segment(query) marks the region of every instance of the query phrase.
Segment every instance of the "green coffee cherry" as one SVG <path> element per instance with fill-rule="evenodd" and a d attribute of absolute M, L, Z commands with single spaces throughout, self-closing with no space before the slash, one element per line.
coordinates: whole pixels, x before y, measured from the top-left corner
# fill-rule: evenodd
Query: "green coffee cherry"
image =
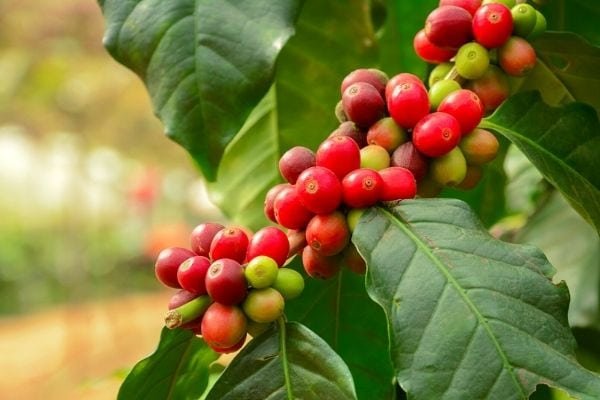
<path fill-rule="evenodd" d="M 430 168 L 432 178 L 441 185 L 448 186 L 455 186 L 461 183 L 466 176 L 467 168 L 467 163 L 460 149 L 456 147 L 448 153 L 441 157 L 435 158 L 431 161 Z"/>
<path fill-rule="evenodd" d="M 536 11 L 531 5 L 524 3 L 518 4 L 511 9 L 511 13 L 513 17 L 513 33 L 519 36 L 523 37 L 527 37 L 533 30 L 535 26 L 537 17 L 536 16 Z"/>
<path fill-rule="evenodd" d="M 262 323 L 256 322 L 248 318 L 247 323 L 247 327 L 246 327 L 248 334 L 254 338 L 258 336 L 267 330 L 272 326 L 272 323 Z"/>
<path fill-rule="evenodd" d="M 272 287 L 278 291 L 282 295 L 284 299 L 289 300 L 298 297 L 302 292 L 304 288 L 304 279 L 301 274 L 296 271 L 292 269 L 286 268 L 281 268 L 278 274 L 277 278 Z"/>
<path fill-rule="evenodd" d="M 258 289 L 269 287 L 274 283 L 277 277 L 279 268 L 277 262 L 271 258 L 266 256 L 257 256 L 250 261 L 246 267 L 244 272 L 246 279 L 251 286 Z"/>
<path fill-rule="evenodd" d="M 346 216 L 348 226 L 351 232 L 353 232 L 357 225 L 360 219 L 360 218 L 365 211 L 367 209 L 363 208 L 353 208 L 348 212 L 347 217 Z"/>
<path fill-rule="evenodd" d="M 431 88 L 437 82 L 445 78 L 455 64 L 448 62 L 442 63 L 433 68 L 429 76 L 428 81 L 428 86 Z"/>
<path fill-rule="evenodd" d="M 475 42 L 471 42 L 461 46 L 456 57 L 456 68 L 459 75 L 466 79 L 471 79 L 469 80 L 477 79 L 484 75 L 490 63 L 488 52 L 486 48 Z"/>
<path fill-rule="evenodd" d="M 547 23 L 546 19 L 542 13 L 536 10 L 536 21 L 533 29 L 529 35 L 527 37 L 528 40 L 532 40 L 535 39 L 540 36 L 546 31 L 547 27 Z"/>
<path fill-rule="evenodd" d="M 257 289 L 251 290 L 242 305 L 243 310 L 247 317 L 256 322 L 263 323 L 273 322 L 283 314 L 285 301 L 282 295 L 276 290 L 272 288 L 267 288 L 265 289 Z"/>
<path fill-rule="evenodd" d="M 460 84 L 454 80 L 440 80 L 431 87 L 429 91 L 429 95 L 431 107 L 432 110 L 436 110 L 441 103 L 446 97 L 448 95 L 453 92 L 461 89 Z"/>
<path fill-rule="evenodd" d="M 386 149 L 378 145 L 368 145 L 360 149 L 360 167 L 372 169 L 377 171 L 385 168 L 389 167 L 390 163 L 390 155 Z"/>

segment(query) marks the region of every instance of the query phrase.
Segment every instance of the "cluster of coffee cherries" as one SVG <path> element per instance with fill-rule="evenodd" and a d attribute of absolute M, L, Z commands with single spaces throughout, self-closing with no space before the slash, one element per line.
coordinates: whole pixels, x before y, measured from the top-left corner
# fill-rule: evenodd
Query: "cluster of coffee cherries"
<path fill-rule="evenodd" d="M 280 229 L 272 226 L 263 228 L 253 234 L 241 227 L 223 225 L 209 222 L 198 225 L 191 234 L 191 248 L 172 247 L 162 250 L 155 263 L 155 273 L 158 280 L 168 287 L 181 289 L 170 299 L 166 322 L 168 328 L 180 327 L 191 330 L 202 337 L 211 348 L 220 353 L 228 353 L 238 350 L 244 343 L 248 332 L 252 337 L 268 329 L 271 323 L 283 315 L 285 301 L 299 296 L 304 288 L 304 279 L 301 274 L 284 266 L 291 250 L 288 236 Z"/>
<path fill-rule="evenodd" d="M 413 44 L 417 55 L 425 61 L 437 65 L 430 75 L 429 82 L 432 104 L 437 105 L 446 94 L 463 86 L 475 92 L 481 99 L 487 112 L 494 111 L 510 94 L 510 86 L 508 76 L 522 77 L 532 70 L 536 63 L 536 54 L 529 41 L 541 35 L 546 30 L 546 21 L 544 16 L 532 6 L 525 2 L 513 0 L 446 0 L 440 0 L 439 7 L 429 14 L 425 23 L 425 27 L 416 34 Z"/>

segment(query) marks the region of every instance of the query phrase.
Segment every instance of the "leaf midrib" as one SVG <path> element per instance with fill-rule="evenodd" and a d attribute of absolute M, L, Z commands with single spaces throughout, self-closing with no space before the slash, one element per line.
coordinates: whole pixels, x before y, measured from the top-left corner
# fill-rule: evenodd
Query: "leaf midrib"
<path fill-rule="evenodd" d="M 508 372 L 523 398 L 527 397 L 514 372 L 514 370 L 502 348 L 495 336 L 491 328 L 482 314 L 477 307 L 465 293 L 461 290 L 461 286 L 449 272 L 441 261 L 419 237 L 408 227 L 399 221 L 397 216 L 396 216 L 384 208 L 378 207 L 388 218 L 395 225 L 416 244 L 417 248 L 423 252 L 433 263 L 444 276 L 471 310 L 479 323 L 485 330 L 502 360 L 503 368 Z"/>

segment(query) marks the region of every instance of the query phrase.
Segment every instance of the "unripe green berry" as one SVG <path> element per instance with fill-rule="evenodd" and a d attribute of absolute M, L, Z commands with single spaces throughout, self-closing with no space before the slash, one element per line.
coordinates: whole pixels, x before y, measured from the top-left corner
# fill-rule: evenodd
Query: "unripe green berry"
<path fill-rule="evenodd" d="M 448 79 L 449 80 L 444 79 L 437 82 L 430 88 L 429 93 L 429 97 L 432 110 L 436 110 L 441 103 L 446 97 L 448 95 L 453 92 L 461 89 L 460 84 L 454 80 Z"/>
<path fill-rule="evenodd" d="M 286 300 L 294 299 L 300 295 L 304 289 L 305 284 L 304 279 L 301 274 L 294 270 L 289 268 L 282 268 L 279 272 L 276 280 L 272 287 L 278 291 L 283 297 Z"/>
<path fill-rule="evenodd" d="M 465 178 L 467 170 L 467 164 L 464 156 L 459 148 L 455 147 L 453 150 L 441 157 L 432 159 L 430 166 L 430 172 L 433 179 L 440 184 L 446 186 L 455 186 L 461 183 Z"/>
<path fill-rule="evenodd" d="M 375 170 L 377 171 L 389 167 L 390 163 L 390 155 L 386 149 L 378 145 L 368 145 L 361 149 L 360 150 L 360 168 L 366 168 Z"/>
<path fill-rule="evenodd" d="M 437 82 L 444 79 L 448 74 L 454 65 L 454 64 L 450 62 L 445 62 L 447 63 L 442 63 L 433 68 L 429 76 L 428 81 L 428 86 L 431 88 Z"/>
<path fill-rule="evenodd" d="M 269 287 L 275 282 L 279 268 L 277 262 L 271 258 L 266 256 L 258 256 L 250 260 L 244 271 L 246 279 L 251 286 L 258 289 Z"/>
<path fill-rule="evenodd" d="M 536 11 L 531 5 L 524 3 L 515 6 L 511 8 L 511 13 L 513 17 L 513 33 L 519 36 L 523 37 L 527 37 L 533 30 L 536 23 Z"/>
<path fill-rule="evenodd" d="M 248 319 L 247 322 L 247 327 L 246 327 L 248 334 L 254 338 L 258 336 L 269 329 L 273 324 L 271 323 L 261 323 Z"/>
<path fill-rule="evenodd" d="M 276 290 L 272 288 L 266 288 L 264 289 L 255 289 L 250 291 L 242 306 L 245 314 L 253 321 L 261 323 L 266 323 L 274 321 L 280 317 L 283 314 L 285 302 L 283 296 Z"/>
<path fill-rule="evenodd" d="M 485 73 L 489 65 L 489 56 L 486 48 L 475 42 L 471 42 L 461 46 L 456 57 L 456 68 L 459 75 L 466 79 L 478 79 Z"/>
<path fill-rule="evenodd" d="M 363 208 L 352 208 L 354 209 L 350 209 L 346 217 L 348 226 L 350 231 L 353 232 L 357 225 L 360 219 L 360 218 L 365 211 L 367 209 Z"/>
<path fill-rule="evenodd" d="M 527 37 L 528 40 L 532 40 L 535 39 L 540 36 L 546 31 L 547 27 L 547 23 L 546 19 L 542 13 L 536 10 L 536 21 L 533 29 Z"/>

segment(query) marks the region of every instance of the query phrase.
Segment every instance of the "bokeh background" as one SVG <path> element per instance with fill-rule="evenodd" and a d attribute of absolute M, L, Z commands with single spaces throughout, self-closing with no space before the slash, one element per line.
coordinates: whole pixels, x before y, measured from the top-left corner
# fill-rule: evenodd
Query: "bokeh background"
<path fill-rule="evenodd" d="M 154 117 L 146 90 L 136 76 L 113 60 L 102 47 L 103 23 L 100 9 L 94 0 L 0 0 L 0 371 L 0 398 L 23 399 L 114 399 L 123 376 L 134 363 L 152 351 L 156 345 L 168 296 L 153 277 L 153 258 L 163 247 L 187 243 L 189 231 L 200 221 L 223 219 L 217 209 L 209 203 L 203 182 L 186 153 L 163 135 L 160 122 Z"/>

